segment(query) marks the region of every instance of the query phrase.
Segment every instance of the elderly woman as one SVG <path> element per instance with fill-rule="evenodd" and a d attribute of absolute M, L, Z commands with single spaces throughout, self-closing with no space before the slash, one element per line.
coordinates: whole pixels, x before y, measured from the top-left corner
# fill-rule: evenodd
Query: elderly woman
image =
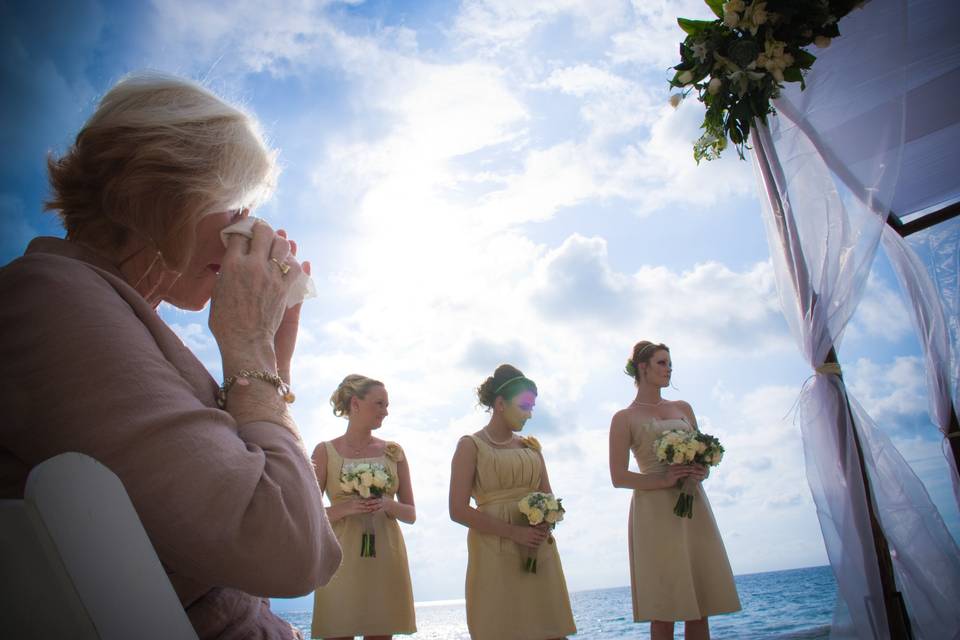
<path fill-rule="evenodd" d="M 120 477 L 200 638 L 295 638 L 301 635 L 270 611 L 266 596 L 290 597 L 305 594 L 328 581 L 340 563 L 340 550 L 328 522 L 311 463 L 288 409 L 291 359 L 297 334 L 299 307 L 286 308 L 287 293 L 301 272 L 293 243 L 264 223 L 254 224 L 251 237 L 234 234 L 221 238 L 221 230 L 247 216 L 247 210 L 270 193 L 276 173 L 273 157 L 252 118 L 193 83 L 169 76 L 139 75 L 126 78 L 109 91 L 64 156 L 48 161 L 53 195 L 47 207 L 60 213 L 67 238 L 35 238 L 22 256 L 0 270 L 0 407 L 0 498 L 22 498 L 27 472 L 41 461 L 65 451 L 79 451 L 100 460 Z M 209 325 L 221 353 L 224 384 L 220 386 L 155 311 L 162 300 L 182 309 L 201 310 L 212 297 Z"/>

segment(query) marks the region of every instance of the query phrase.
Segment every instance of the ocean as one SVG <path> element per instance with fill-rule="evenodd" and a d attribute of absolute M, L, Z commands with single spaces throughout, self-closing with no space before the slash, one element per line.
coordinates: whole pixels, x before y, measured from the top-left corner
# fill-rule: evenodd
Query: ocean
<path fill-rule="evenodd" d="M 743 610 L 739 612 L 710 618 L 711 637 L 715 639 L 760 640 L 820 640 L 828 637 L 836 596 L 836 586 L 830 567 L 824 566 L 735 576 Z M 578 630 L 575 640 L 649 639 L 649 625 L 632 623 L 630 587 L 619 587 L 571 593 L 571 604 Z M 434 603 L 419 603 L 416 607 L 418 632 L 413 635 L 396 637 L 420 640 L 469 640 L 463 601 Z M 309 637 L 311 611 L 277 612 Z M 677 625 L 676 638 L 682 638 L 682 625 Z"/>

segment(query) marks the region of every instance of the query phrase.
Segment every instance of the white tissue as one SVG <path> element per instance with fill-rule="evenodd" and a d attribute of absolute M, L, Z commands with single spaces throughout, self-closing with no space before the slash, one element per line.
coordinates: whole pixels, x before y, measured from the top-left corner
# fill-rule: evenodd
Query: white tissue
<path fill-rule="evenodd" d="M 297 278 L 288 291 L 286 303 L 286 307 L 289 308 L 300 303 L 306 299 L 316 297 L 317 293 L 315 285 L 311 277 L 305 273 L 301 271 Z M 224 246 L 228 245 L 228 235 L 233 234 L 238 234 L 251 239 L 253 227 L 260 219 L 250 216 L 222 229 L 220 233 Z"/>

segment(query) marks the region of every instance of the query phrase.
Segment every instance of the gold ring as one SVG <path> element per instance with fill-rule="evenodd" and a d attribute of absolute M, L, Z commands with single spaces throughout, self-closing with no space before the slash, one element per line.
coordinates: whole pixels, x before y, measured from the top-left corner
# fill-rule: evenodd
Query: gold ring
<path fill-rule="evenodd" d="M 281 272 L 285 276 L 291 269 L 290 265 L 280 261 L 276 257 L 271 257 L 270 260 L 277 265 Z"/>

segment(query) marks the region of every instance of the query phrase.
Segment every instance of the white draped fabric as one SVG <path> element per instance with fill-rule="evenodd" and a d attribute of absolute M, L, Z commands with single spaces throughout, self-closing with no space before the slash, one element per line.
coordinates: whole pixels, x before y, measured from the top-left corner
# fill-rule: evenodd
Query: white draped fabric
<path fill-rule="evenodd" d="M 958 286 L 958 261 L 960 257 L 960 218 L 954 218 L 923 234 L 918 242 L 910 243 L 888 227 L 883 234 L 883 245 L 909 302 L 914 326 L 923 347 L 931 418 L 944 435 L 943 451 L 951 471 L 955 500 L 960 508 L 960 484 L 953 454 L 946 440 L 952 408 L 957 406 L 958 372 L 960 365 L 960 332 L 958 326 L 957 290 Z M 931 259 L 926 265 L 910 245 L 918 246 Z"/>
<path fill-rule="evenodd" d="M 759 126 L 751 137 L 760 190 L 765 196 L 765 220 L 783 313 L 811 369 L 820 371 L 801 392 L 799 411 L 808 479 L 841 599 L 831 637 L 890 638 L 862 468 L 866 469 L 873 505 L 890 547 L 898 589 L 902 592 L 916 639 L 960 638 L 960 553 L 924 488 L 894 446 L 847 391 L 841 377 L 823 367 L 859 303 L 891 207 L 901 201 L 900 186 L 908 182 L 927 198 L 941 198 L 943 190 L 912 168 L 900 169 L 917 152 L 911 138 L 917 133 L 906 113 L 915 83 L 912 41 L 919 34 L 908 13 L 917 5 L 947 10 L 947 3 L 874 0 L 841 22 L 842 37 L 822 52 L 807 79 L 807 90 L 789 87 L 775 105 L 781 115 L 771 118 L 769 129 Z"/>

